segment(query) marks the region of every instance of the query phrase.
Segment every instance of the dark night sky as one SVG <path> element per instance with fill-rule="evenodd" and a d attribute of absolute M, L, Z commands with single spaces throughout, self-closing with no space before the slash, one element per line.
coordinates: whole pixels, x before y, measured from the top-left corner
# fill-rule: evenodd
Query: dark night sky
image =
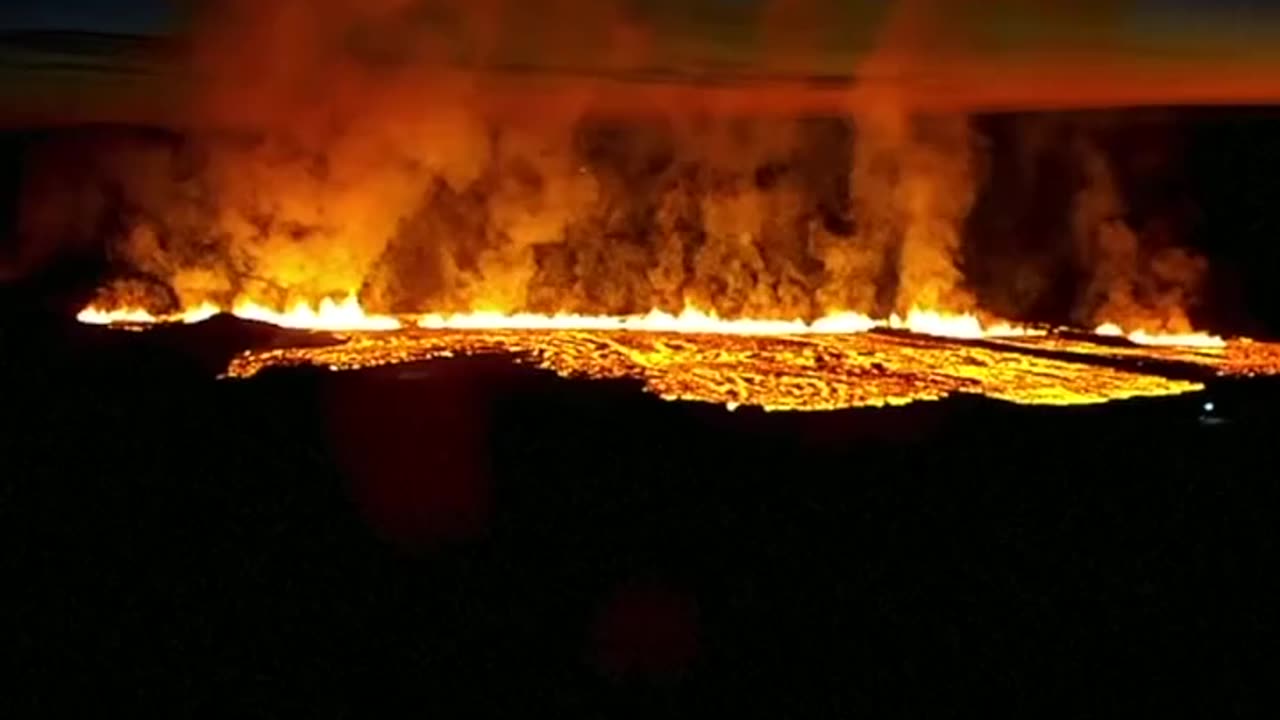
<path fill-rule="evenodd" d="M 143 33 L 163 31 L 173 16 L 173 0 L 4 0 L 0 5 L 0 30 L 17 29 L 41 29 L 84 30 L 102 32 Z"/>
<path fill-rule="evenodd" d="M 5 0 L 0 5 L 0 29 L 70 29 L 109 32 L 162 32 L 172 21 L 174 0 Z M 1272 7 L 1275 0 L 1127 0 L 1117 0 L 1118 5 L 1127 6 L 1140 17 L 1148 13 L 1190 9 L 1214 9 L 1238 12 Z M 756 4 L 762 0 L 703 0 L 747 5 Z M 668 0 L 639 0 L 643 2 L 659 4 Z"/>

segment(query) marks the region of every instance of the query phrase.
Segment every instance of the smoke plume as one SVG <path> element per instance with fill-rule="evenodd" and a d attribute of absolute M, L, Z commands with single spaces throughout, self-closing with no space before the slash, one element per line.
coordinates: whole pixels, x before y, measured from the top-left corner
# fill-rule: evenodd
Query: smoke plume
<path fill-rule="evenodd" d="M 828 312 L 857 311 L 885 316 L 915 308 L 980 312 L 973 282 L 965 276 L 966 228 L 989 164 L 985 144 L 966 116 L 922 104 L 906 90 L 940 56 L 964 58 L 967 50 L 932 2 L 899 2 L 876 23 L 874 48 L 848 71 L 863 81 L 847 91 L 848 107 L 811 114 L 803 92 L 790 94 L 742 79 L 730 83 L 732 94 L 688 68 L 685 76 L 652 81 L 672 41 L 625 3 L 560 0 L 539 4 L 459 0 L 225 0 L 208 6 L 191 42 L 182 125 L 173 132 L 103 145 L 82 163 L 97 192 L 56 197 L 40 205 L 46 216 L 89 203 L 99 219 L 90 230 L 108 243 L 115 280 L 101 298 L 105 304 L 139 305 L 159 312 L 211 302 L 224 308 L 245 300 L 279 308 L 357 293 L 368 310 L 423 313 L 474 310 L 629 314 L 694 306 L 726 317 L 811 318 Z M 1095 147 L 1081 145 L 1084 188 L 1075 196 L 1070 225 L 1086 279 L 1076 320 L 1138 320 L 1173 329 L 1203 264 L 1176 249 L 1148 250 L 1124 225 L 1122 205 L 1104 155 Z M 760 67 L 796 68 L 807 27 L 822 20 L 814 4 L 788 0 L 760 16 L 776 17 L 774 10 L 801 7 L 818 20 L 787 26 L 764 46 L 779 57 L 758 60 Z M 742 104 L 754 92 L 767 104 Z"/>
<path fill-rule="evenodd" d="M 561 82 L 534 97 L 511 91 L 510 67 L 536 56 L 544 69 L 562 67 L 623 76 L 644 67 L 651 33 L 617 5 L 561 1 L 519 47 L 511 27 L 522 15 L 516 3 L 413 2 L 406 0 L 254 3 L 232 0 L 214 6 L 200 26 L 191 63 L 193 128 L 212 118 L 237 134 L 190 131 L 167 145 L 130 148 L 103 159 L 105 181 L 119 192 L 122 218 L 114 256 L 130 281 L 113 287 L 114 301 L 166 298 L 180 306 L 248 299 L 279 307 L 357 291 L 371 309 L 402 311 L 526 310 L 625 313 L 698 306 L 727 316 L 806 317 L 837 310 L 904 311 L 915 305 L 966 310 L 972 304 L 956 262 L 964 219 L 975 193 L 970 132 L 962 117 L 915 117 L 892 96 L 852 118 L 746 114 L 710 106 L 620 113 L 596 81 Z M 867 67 L 898 61 L 920 37 L 920 7 L 909 2 Z M 264 48 L 274 60 L 267 63 L 242 48 Z M 147 278 L 164 292 L 145 291 Z"/>
<path fill-rule="evenodd" d="M 1074 198 L 1072 229 L 1080 266 L 1084 269 L 1085 283 L 1074 312 L 1076 322 L 1090 326 L 1111 322 L 1129 328 L 1184 333 L 1193 329 L 1186 313 L 1196 300 L 1207 267 L 1204 259 L 1181 247 L 1154 247 L 1130 227 L 1126 219 L 1126 209 L 1107 158 L 1087 135 L 1077 137 L 1075 148 L 1079 161 L 1083 185 Z"/>

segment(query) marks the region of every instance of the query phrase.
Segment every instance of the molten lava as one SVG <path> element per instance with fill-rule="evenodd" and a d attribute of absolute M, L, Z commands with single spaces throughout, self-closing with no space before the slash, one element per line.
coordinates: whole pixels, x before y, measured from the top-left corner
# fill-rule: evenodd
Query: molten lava
<path fill-rule="evenodd" d="M 233 360 L 226 375 L 245 379 L 273 366 L 309 365 L 346 370 L 477 355 L 498 355 L 533 364 L 566 377 L 637 380 L 661 398 L 780 410 L 819 410 L 896 405 L 973 393 L 1020 404 L 1049 405 L 1091 404 L 1127 398 L 1175 395 L 1204 388 L 1200 376 L 1280 374 L 1280 345 L 1222 339 L 1202 334 L 1163 336 L 1111 327 L 1098 328 L 1093 341 L 1088 335 L 984 322 L 977 317 L 918 310 L 881 320 L 854 313 L 832 315 L 809 322 L 798 320 L 725 319 L 689 308 L 677 315 L 655 311 L 643 316 L 607 316 L 476 313 L 449 315 L 383 316 L 366 313 L 354 297 L 277 311 L 253 303 L 236 303 L 230 314 L 287 328 L 338 333 L 321 343 L 250 351 Z M 179 314 L 158 316 L 141 310 L 88 308 L 79 315 L 82 322 L 135 328 L 160 323 L 196 323 L 218 312 L 218 308 L 203 306 Z M 1116 336 L 1131 342 L 1116 345 Z"/>
<path fill-rule="evenodd" d="M 107 310 L 91 306 L 80 312 L 77 317 L 80 322 L 95 325 L 147 325 L 163 323 L 174 323 L 195 324 L 211 318 L 220 312 L 218 308 L 211 304 L 203 304 L 189 310 L 174 315 L 156 315 L 147 310 L 139 308 L 120 308 Z"/>
<path fill-rule="evenodd" d="M 353 295 L 339 302 L 327 297 L 314 306 L 305 302 L 298 302 L 286 311 L 277 311 L 251 301 L 238 302 L 228 312 L 236 317 L 292 329 L 328 331 L 353 331 L 357 330 L 376 331 L 394 330 L 401 327 L 400 321 L 393 317 L 367 314 Z M 76 316 L 80 322 L 97 325 L 147 325 L 171 323 L 197 324 L 225 311 L 212 304 L 204 303 L 194 308 L 174 314 L 157 315 L 140 308 L 103 309 L 91 305 Z"/>
<path fill-rule="evenodd" d="M 505 313 L 486 311 L 446 315 L 438 314 L 399 317 L 367 313 L 353 294 L 339 302 L 327 297 L 315 305 L 300 301 L 282 312 L 252 301 L 238 301 L 226 312 L 240 318 L 292 329 L 344 332 L 349 331 L 393 331 L 409 326 L 438 330 L 634 331 L 695 334 L 721 334 L 767 336 L 809 334 L 848 334 L 884 328 L 946 338 L 969 339 L 1033 336 L 1046 331 L 1004 323 L 985 324 L 977 315 L 948 313 L 915 308 L 904 317 L 893 315 L 881 321 L 857 312 L 830 313 L 813 321 L 737 318 L 725 318 L 691 307 L 675 315 L 657 310 L 644 315 L 606 316 L 566 314 Z M 144 309 L 127 307 L 109 309 L 90 305 L 77 316 L 82 323 L 98 325 L 147 325 L 171 323 L 196 324 L 224 311 L 214 305 L 206 303 L 176 314 L 154 314 Z"/>
<path fill-rule="evenodd" d="M 1045 405 L 1091 404 L 1126 398 L 1173 395 L 1202 389 L 1203 384 L 1065 358 L 1045 358 L 1013 347 L 993 347 L 967 341 L 893 333 L 763 335 L 561 330 L 444 330 L 367 333 L 327 347 L 293 347 L 246 353 L 232 362 L 227 375 L 246 379 L 270 367 L 305 365 L 348 370 L 464 356 L 499 355 L 512 357 L 570 378 L 639 380 L 649 391 L 665 399 L 717 403 L 732 408 L 752 406 L 769 410 L 812 411 L 901 405 L 959 394 L 978 394 L 1020 404 Z"/>
<path fill-rule="evenodd" d="M 257 321 L 292 329 L 350 331 L 357 330 L 378 331 L 395 330 L 401 327 L 400 321 L 393 317 L 367 314 L 353 294 L 338 303 L 327 297 L 315 307 L 301 301 L 287 311 L 279 312 L 252 302 L 238 303 L 231 312 L 242 319 Z"/>
<path fill-rule="evenodd" d="M 1227 343 L 1223 338 L 1203 333 L 1170 333 L 1166 334 L 1152 333 L 1139 329 L 1127 333 L 1119 325 L 1112 323 L 1106 323 L 1096 328 L 1094 332 L 1098 335 L 1112 337 L 1125 337 L 1135 344 L 1139 345 L 1171 347 L 1220 348 L 1226 347 Z"/>

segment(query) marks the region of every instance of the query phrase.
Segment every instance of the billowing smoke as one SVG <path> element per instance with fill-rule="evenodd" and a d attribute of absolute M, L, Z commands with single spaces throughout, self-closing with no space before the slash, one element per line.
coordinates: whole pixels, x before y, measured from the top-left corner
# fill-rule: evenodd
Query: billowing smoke
<path fill-rule="evenodd" d="M 868 83 L 870 103 L 853 117 L 858 137 L 852 169 L 852 201 L 857 231 L 855 242 L 829 245 L 822 257 L 831 271 L 822 292 L 825 309 L 904 313 L 915 307 L 953 311 L 971 311 L 973 302 L 959 265 L 964 221 L 974 201 L 977 188 L 976 142 L 965 116 L 912 114 L 900 90 L 922 67 L 924 55 L 945 45 L 933 2 L 908 0 L 896 4 L 886 19 L 873 51 L 861 62 L 858 74 Z"/>
<path fill-rule="evenodd" d="M 476 310 L 623 313 L 694 306 L 727 316 L 805 318 L 845 309 L 884 315 L 918 306 L 962 312 L 980 309 L 963 261 L 966 223 L 985 180 L 986 150 L 966 116 L 924 108 L 900 91 L 934 52 L 964 57 L 930 2 L 900 2 L 877 25 L 875 48 L 849 71 L 865 80 L 844 112 L 805 113 L 804 94 L 760 88 L 761 104 L 741 103 L 753 88 L 737 86 L 735 100 L 693 76 L 657 82 L 657 44 L 673 42 L 622 3 L 566 0 L 550 3 L 444 0 L 225 0 L 212 6 L 196 28 L 183 106 L 187 127 L 164 138 L 112 145 L 87 160 L 84 173 L 98 180 L 105 221 L 93 230 L 109 241 L 117 280 L 106 289 L 104 302 L 167 310 L 209 302 L 225 307 L 243 299 L 277 307 L 358 293 L 368 310 L 403 312 Z M 1172 328 L 1199 265 L 1172 250 L 1147 255 L 1115 220 L 1122 211 L 1103 156 L 1091 159 L 1085 149 L 1086 187 L 1075 198 L 1073 227 L 1082 262 L 1092 269 L 1078 317 L 1092 319 L 1138 308 Z M 804 33 L 788 31 L 779 61 L 762 67 L 792 68 Z"/>
<path fill-rule="evenodd" d="M 648 31 L 616 6 L 565 1 L 548 10 L 555 17 L 530 26 L 549 30 L 513 48 L 517 4 L 340 0 L 262 4 L 236 0 L 218 5 L 200 27 L 192 65 L 192 125 L 242 128 L 236 136 L 195 131 L 165 148 L 142 148 L 106 164 L 125 211 L 115 252 L 134 296 L 141 277 L 153 279 L 180 306 L 247 299 L 276 306 L 358 291 L 370 309 L 403 311 L 524 310 L 620 313 L 698 306 L 729 316 L 808 317 L 835 310 L 903 311 L 915 304 L 966 310 L 971 303 L 956 263 L 963 221 L 974 194 L 969 130 L 962 118 L 914 118 L 892 97 L 851 119 L 744 113 L 718 107 L 659 107 L 620 115 L 600 84 L 589 80 L 545 82 L 562 68 L 626 75 L 644 67 Z M 516 82 L 509 68 L 523 57 L 537 57 L 544 72 Z M 891 22 L 880 58 L 903 49 L 899 22 Z M 268 64 L 245 48 L 260 48 L 274 59 Z"/>
<path fill-rule="evenodd" d="M 1074 311 L 1076 322 L 1090 326 L 1105 323 L 1115 323 L 1124 327 L 1181 333 L 1192 329 L 1186 310 L 1194 305 L 1207 267 L 1204 259 L 1181 247 L 1159 247 L 1144 239 L 1130 227 L 1126 219 L 1127 210 L 1107 158 L 1087 135 L 1079 135 L 1074 148 L 1080 164 L 1083 185 L 1074 198 L 1072 228 L 1079 263 L 1085 274 L 1085 283 Z"/>

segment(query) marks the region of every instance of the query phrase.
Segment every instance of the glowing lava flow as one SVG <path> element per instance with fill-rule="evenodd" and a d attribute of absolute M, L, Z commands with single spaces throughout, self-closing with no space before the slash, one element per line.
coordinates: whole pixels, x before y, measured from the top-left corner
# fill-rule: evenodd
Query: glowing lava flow
<path fill-rule="evenodd" d="M 816 333 L 832 334 L 869 331 L 879 325 L 868 316 L 852 313 L 829 315 L 810 324 L 800 320 L 725 319 L 695 309 L 687 308 L 678 315 L 655 310 L 643 316 L 589 316 L 569 314 L 552 315 L 487 313 L 483 312 L 445 316 L 431 315 L 421 317 L 417 323 L 420 328 L 442 330 L 510 330 L 619 331 L 703 334 L 752 335 L 794 335 Z"/>
<path fill-rule="evenodd" d="M 292 329 L 326 331 L 391 331 L 413 326 L 430 330 L 614 331 L 769 336 L 860 333 L 884 328 L 949 339 L 1019 338 L 1047 335 L 1046 330 L 1004 323 L 986 324 L 976 315 L 948 313 L 918 308 L 879 321 L 861 313 L 836 313 L 808 322 L 798 319 L 789 320 L 724 318 L 690 307 L 676 315 L 656 310 L 644 315 L 610 316 L 484 312 L 400 317 L 367 313 L 353 294 L 340 301 L 327 297 L 314 306 L 302 301 L 281 312 L 251 301 L 238 301 L 229 312 L 237 317 Z M 107 310 L 91 305 L 76 316 L 84 324 L 133 326 L 172 323 L 196 324 L 222 312 L 218 306 L 208 303 L 177 313 L 159 316 L 139 307 Z M 1203 333 L 1157 334 L 1139 330 L 1129 332 L 1110 322 L 1095 329 L 1096 335 L 1127 338 L 1132 343 L 1145 346 L 1219 349 L 1228 346 L 1223 338 Z"/>
<path fill-rule="evenodd" d="M 951 314 L 917 308 L 913 308 L 905 318 L 893 314 L 884 325 L 892 329 L 908 331 L 921 334 L 954 339 L 973 339 L 1034 336 L 1046 334 L 1046 331 L 1003 323 L 991 326 L 984 326 L 977 316 L 970 314 Z"/>
<path fill-rule="evenodd" d="M 131 324 L 153 324 L 161 321 L 158 317 L 145 310 L 132 308 L 109 310 L 104 310 L 91 306 L 81 311 L 77 316 L 78 321 L 87 324 L 96 325 Z"/>
<path fill-rule="evenodd" d="M 322 299 L 315 309 L 307 303 L 297 303 L 289 310 L 282 313 L 252 302 L 238 303 L 231 313 L 243 319 L 257 321 L 292 329 L 350 331 L 356 330 L 377 331 L 395 330 L 402 327 L 400 320 L 394 317 L 366 313 L 355 296 L 351 295 L 339 303 L 329 298 Z"/>
<path fill-rule="evenodd" d="M 472 330 L 615 331 L 774 336 L 787 335 L 860 333 L 883 327 L 954 339 L 978 339 L 986 337 L 1015 337 L 1039 334 L 1043 332 L 1006 324 L 985 326 L 977 316 L 914 309 L 904 317 L 895 316 L 880 321 L 863 314 L 848 312 L 830 314 L 810 322 L 799 320 L 721 318 L 693 307 L 676 314 L 655 310 L 644 315 L 622 316 L 601 316 L 570 314 L 545 315 L 525 313 L 509 314 L 483 311 L 448 315 L 435 314 L 402 318 L 367 313 L 353 295 L 339 302 L 326 297 L 316 306 L 300 301 L 284 312 L 250 301 L 237 302 L 229 312 L 237 317 L 293 329 L 328 331 L 388 331 L 410 326 L 435 330 Z M 103 309 L 91 305 L 77 316 L 81 322 L 97 325 L 147 325 L 173 323 L 195 324 L 222 312 L 218 307 L 207 303 L 178 314 L 158 315 L 140 308 Z"/>
<path fill-rule="evenodd" d="M 725 319 L 697 310 L 620 317 L 479 312 L 455 315 L 387 316 L 366 313 L 354 296 L 344 300 L 295 305 L 284 313 L 244 301 L 230 311 L 242 318 L 290 328 L 336 331 L 316 342 L 249 349 L 231 360 L 227 377 L 249 378 L 269 367 L 301 365 L 347 370 L 478 355 L 503 356 L 571 378 L 636 380 L 663 399 L 717 403 L 731 408 L 750 406 L 773 410 L 820 410 L 897 405 L 969 393 L 1027 405 L 1083 405 L 1137 397 L 1171 396 L 1201 390 L 1207 378 L 1280 374 L 1280 345 L 1237 340 L 1227 343 L 1207 335 L 1156 336 L 1103 326 L 1095 337 L 1015 326 L 984 324 L 978 317 L 917 310 L 881 321 L 855 313 L 831 315 L 809 323 L 799 320 Z M 90 307 L 80 314 L 81 321 L 135 329 L 157 323 L 195 323 L 220 311 L 206 304 L 182 313 L 160 316 L 134 308 L 108 312 Z M 1104 335 L 1130 339 L 1131 345 L 1097 341 Z"/>
<path fill-rule="evenodd" d="M 367 314 L 353 295 L 340 302 L 327 298 L 314 307 L 304 302 L 296 303 L 291 309 L 281 312 L 250 301 L 238 302 L 229 313 L 243 319 L 267 323 L 285 328 L 308 330 L 353 331 L 380 331 L 400 329 L 402 325 L 398 318 Z M 91 306 L 80 312 L 77 317 L 80 322 L 96 325 L 144 325 L 180 323 L 193 324 L 202 322 L 224 311 L 209 302 L 177 314 L 157 315 L 139 308 L 125 308 L 106 310 Z"/>
<path fill-rule="evenodd" d="M 1118 325 L 1111 322 L 1098 326 L 1094 331 L 1096 335 L 1111 337 L 1124 337 L 1134 344 L 1141 345 L 1163 347 L 1218 348 L 1224 348 L 1228 345 L 1223 338 L 1203 333 L 1181 333 L 1159 334 L 1149 333 L 1140 329 L 1127 333 Z"/>
<path fill-rule="evenodd" d="M 76 317 L 80 322 L 93 325 L 145 325 L 171 323 L 196 324 L 217 315 L 220 311 L 218 307 L 207 302 L 194 308 L 173 315 L 156 315 L 144 309 L 138 308 L 125 308 L 110 310 L 105 310 L 91 306 L 81 311 Z"/>

